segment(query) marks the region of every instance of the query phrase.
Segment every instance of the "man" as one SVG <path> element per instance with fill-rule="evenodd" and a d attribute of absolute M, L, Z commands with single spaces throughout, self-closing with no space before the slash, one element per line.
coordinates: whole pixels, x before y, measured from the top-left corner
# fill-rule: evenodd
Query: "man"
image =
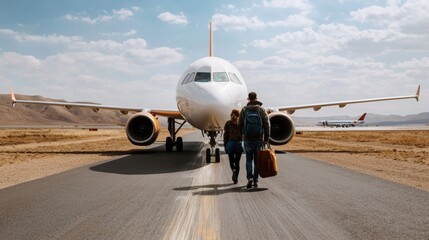
<path fill-rule="evenodd" d="M 247 176 L 248 182 L 246 187 L 251 188 L 253 183 L 254 188 L 258 186 L 258 172 L 257 151 L 261 149 L 263 145 L 268 143 L 270 134 L 270 125 L 267 113 L 265 111 L 262 107 L 262 103 L 257 100 L 257 94 L 254 92 L 250 92 L 248 95 L 248 104 L 241 110 L 239 120 L 239 127 L 243 136 L 245 153 L 246 153 L 246 166 Z"/>

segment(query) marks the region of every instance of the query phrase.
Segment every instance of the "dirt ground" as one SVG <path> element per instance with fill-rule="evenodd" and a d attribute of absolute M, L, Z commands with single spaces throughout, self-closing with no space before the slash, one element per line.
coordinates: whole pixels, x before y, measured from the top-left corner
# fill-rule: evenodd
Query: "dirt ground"
<path fill-rule="evenodd" d="M 365 132 L 307 132 L 297 136 L 287 145 L 276 147 L 277 149 L 286 151 L 360 172 L 424 190 L 429 192 L 429 131 L 393 131 Z"/>
<path fill-rule="evenodd" d="M 396 182 L 429 191 L 429 131 L 394 131 L 389 132 L 311 132 L 297 135 L 288 145 L 274 147 L 277 149 L 297 154 Z M 129 154 L 142 148 L 129 143 L 123 130 L 105 130 L 91 131 L 80 129 L 20 129 L 18 130 L 0 130 L 0 189 L 17 184 L 33 180 L 81 166 L 120 156 Z M 163 141 L 167 135 L 166 131 L 162 129 L 158 140 Z M 190 130 L 185 129 L 179 132 L 180 135 L 187 134 Z"/>

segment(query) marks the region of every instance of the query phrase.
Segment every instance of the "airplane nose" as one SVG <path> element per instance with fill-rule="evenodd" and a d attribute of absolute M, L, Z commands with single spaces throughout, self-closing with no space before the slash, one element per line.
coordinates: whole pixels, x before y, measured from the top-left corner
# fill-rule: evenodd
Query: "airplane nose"
<path fill-rule="evenodd" d="M 234 101 L 233 103 L 234 96 L 229 92 L 227 87 L 223 86 L 220 84 L 213 84 L 201 83 L 193 99 L 200 107 L 199 115 L 204 118 L 207 125 L 206 129 L 218 130 L 222 129 L 225 123 L 229 119 L 229 115 L 234 106 Z"/>
<path fill-rule="evenodd" d="M 225 84 L 200 84 L 199 89 L 194 96 L 194 101 L 198 101 L 198 103 L 207 107 L 214 108 L 220 108 L 222 109 L 227 108 L 231 108 L 234 103 L 233 102 L 234 97 L 227 87 L 221 85 L 227 85 Z"/>

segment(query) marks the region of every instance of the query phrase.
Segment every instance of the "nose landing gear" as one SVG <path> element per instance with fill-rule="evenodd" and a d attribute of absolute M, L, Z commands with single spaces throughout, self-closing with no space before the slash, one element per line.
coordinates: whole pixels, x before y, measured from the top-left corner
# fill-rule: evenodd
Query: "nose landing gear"
<path fill-rule="evenodd" d="M 206 163 L 210 163 L 211 161 L 211 157 L 213 157 L 214 156 L 216 164 L 220 162 L 220 149 L 215 147 L 217 143 L 216 140 L 217 135 L 221 132 L 213 131 L 204 131 L 203 135 L 204 134 L 206 134 L 210 139 L 210 148 L 207 148 L 206 151 Z"/>

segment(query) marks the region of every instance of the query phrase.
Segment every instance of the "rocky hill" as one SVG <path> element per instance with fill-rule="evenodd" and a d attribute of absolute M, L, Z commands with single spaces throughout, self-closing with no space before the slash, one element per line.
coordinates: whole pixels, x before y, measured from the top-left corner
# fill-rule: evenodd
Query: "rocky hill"
<path fill-rule="evenodd" d="M 26 104 L 18 104 L 13 108 L 11 105 L 10 95 L 6 94 L 0 94 L 0 125 L 73 125 L 80 124 L 120 125 L 124 125 L 130 115 L 122 115 L 119 111 L 107 110 L 101 110 L 97 113 L 88 108 L 72 108 L 69 110 L 63 107 L 57 106 L 49 106 Z M 29 96 L 16 94 L 17 99 L 27 100 L 50 101 L 57 101 L 64 102 L 66 100 L 45 98 L 41 96 Z"/>

